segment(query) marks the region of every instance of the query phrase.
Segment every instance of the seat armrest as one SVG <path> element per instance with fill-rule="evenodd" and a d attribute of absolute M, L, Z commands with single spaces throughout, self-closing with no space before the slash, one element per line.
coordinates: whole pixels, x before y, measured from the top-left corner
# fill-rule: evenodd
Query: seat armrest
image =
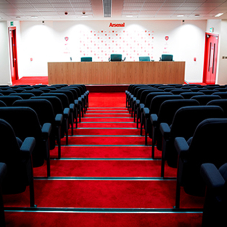
<path fill-rule="evenodd" d="M 217 189 L 223 187 L 225 185 L 225 181 L 223 177 L 222 176 L 219 171 L 214 164 L 209 163 L 206 163 L 202 164 L 200 169 L 200 173 L 207 186 L 212 188 L 213 189 Z"/>
<path fill-rule="evenodd" d="M 139 106 L 140 102 L 140 100 L 136 100 L 136 106 Z"/>
<path fill-rule="evenodd" d="M 143 109 L 145 105 L 142 103 L 140 103 L 139 107 L 141 111 Z"/>
<path fill-rule="evenodd" d="M 78 106 L 78 100 L 74 100 L 74 105 L 77 106 Z"/>
<path fill-rule="evenodd" d="M 155 126 L 156 127 L 157 126 L 158 118 L 157 114 L 151 114 L 150 117 L 151 124 Z"/>
<path fill-rule="evenodd" d="M 78 97 L 78 102 L 82 102 L 82 98 L 80 97 Z"/>
<path fill-rule="evenodd" d="M 146 118 L 150 117 L 149 116 L 150 111 L 149 108 L 145 107 L 143 110 L 143 113 Z"/>
<path fill-rule="evenodd" d="M 45 123 L 44 125 L 43 123 L 42 132 L 42 133 L 44 137 L 44 139 L 48 139 L 49 135 L 50 137 L 51 130 L 52 128 L 51 123 Z"/>
<path fill-rule="evenodd" d="M 74 103 L 70 103 L 69 107 L 71 111 L 72 109 L 74 112 L 75 107 L 75 104 Z"/>
<path fill-rule="evenodd" d="M 174 145 L 177 151 L 178 155 L 180 155 L 180 157 L 187 155 L 189 148 L 189 146 L 185 139 L 186 138 L 180 137 L 176 137 L 174 141 Z"/>
<path fill-rule="evenodd" d="M 0 163 L 0 184 L 2 184 L 2 182 L 7 172 L 7 167 L 5 163 Z"/>
<path fill-rule="evenodd" d="M 70 110 L 68 109 L 70 108 L 65 108 L 63 111 L 63 116 L 67 118 L 69 117 Z"/>
<path fill-rule="evenodd" d="M 55 121 L 58 126 L 60 126 L 62 123 L 63 119 L 63 115 L 61 114 L 57 114 L 55 117 Z"/>
<path fill-rule="evenodd" d="M 31 155 L 35 147 L 36 143 L 36 141 L 34 137 L 27 137 L 23 142 L 20 148 L 20 150 L 23 154 L 23 156 L 27 157 Z"/>
<path fill-rule="evenodd" d="M 164 137 L 166 139 L 170 137 L 170 134 L 171 130 L 168 124 L 166 123 L 160 123 L 160 131 L 162 135 L 162 137 Z"/>

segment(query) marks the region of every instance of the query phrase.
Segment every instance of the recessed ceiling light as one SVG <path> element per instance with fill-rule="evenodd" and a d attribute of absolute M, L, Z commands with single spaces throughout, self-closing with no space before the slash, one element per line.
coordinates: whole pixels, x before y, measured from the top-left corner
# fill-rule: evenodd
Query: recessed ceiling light
<path fill-rule="evenodd" d="M 184 15 L 177 15 L 177 17 L 184 17 Z"/>
<path fill-rule="evenodd" d="M 217 13 L 219 14 L 215 15 L 215 17 L 219 17 L 223 15 L 223 13 Z"/>
<path fill-rule="evenodd" d="M 36 16 L 31 16 L 32 20 L 33 19 L 39 18 Z"/>

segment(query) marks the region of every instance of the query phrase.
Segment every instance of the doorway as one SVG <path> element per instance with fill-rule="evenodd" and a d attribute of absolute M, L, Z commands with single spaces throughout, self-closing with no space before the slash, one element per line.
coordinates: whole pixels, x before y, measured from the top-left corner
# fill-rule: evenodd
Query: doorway
<path fill-rule="evenodd" d="M 204 62 L 203 79 L 203 83 L 210 84 L 215 84 L 216 78 L 217 59 L 218 50 L 218 46 L 219 36 L 215 34 L 209 33 L 205 33 L 205 47 Z"/>
<path fill-rule="evenodd" d="M 16 27 L 9 27 L 8 31 L 9 33 L 9 46 L 10 56 L 10 60 L 11 76 L 12 82 L 16 80 L 18 80 L 18 71 L 17 54 L 17 50 L 16 33 Z"/>

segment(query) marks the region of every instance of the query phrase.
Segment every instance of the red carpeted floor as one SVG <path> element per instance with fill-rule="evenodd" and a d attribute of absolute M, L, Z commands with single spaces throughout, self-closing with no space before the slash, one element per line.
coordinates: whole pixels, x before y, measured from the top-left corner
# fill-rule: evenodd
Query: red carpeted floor
<path fill-rule="evenodd" d="M 161 152 L 155 148 L 155 159 L 151 159 L 151 139 L 148 137 L 148 146 L 144 146 L 144 136 L 140 136 L 140 130 L 136 128 L 136 124 L 125 106 L 125 93 L 89 93 L 89 108 L 82 121 L 74 131 L 74 136 L 69 130 L 69 145 L 65 146 L 65 139 L 62 139 L 62 158 L 57 160 L 57 147 L 51 151 L 51 177 L 46 179 L 46 163 L 42 167 L 34 168 L 35 203 L 37 208 L 29 209 L 29 190 L 17 195 L 4 195 L 6 226 L 79 226 L 151 226 L 201 226 L 202 218 L 202 212 L 196 208 L 203 208 L 204 198 L 189 196 L 181 189 L 181 210 L 174 210 L 176 182 L 176 169 L 171 168 L 166 165 L 165 172 L 165 179 L 160 178 L 161 166 Z"/>

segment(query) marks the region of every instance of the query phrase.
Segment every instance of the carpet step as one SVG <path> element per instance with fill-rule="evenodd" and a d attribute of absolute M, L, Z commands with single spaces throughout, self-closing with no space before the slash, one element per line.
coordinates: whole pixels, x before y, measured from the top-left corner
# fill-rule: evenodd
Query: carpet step
<path fill-rule="evenodd" d="M 74 208 L 172 208 L 175 204 L 175 200 L 176 180 L 135 180 L 131 181 L 125 180 L 76 180 L 68 179 L 64 180 L 56 179 L 57 180 L 44 178 L 40 180 L 34 180 L 35 194 L 35 203 L 37 207 Z M 4 195 L 4 203 L 5 207 L 29 207 L 29 190 L 27 186 L 26 191 L 20 194 L 8 195 Z M 203 206 L 204 198 L 197 197 L 188 195 L 182 191 L 180 208 L 202 208 Z"/>
<path fill-rule="evenodd" d="M 76 160 L 65 159 L 61 160 L 51 160 L 50 164 L 51 172 L 51 177 L 96 177 L 157 177 L 161 177 L 161 161 L 159 160 L 114 160 Z M 44 166 L 34 168 L 34 177 L 46 177 L 46 165 L 42 165 Z M 165 170 L 165 177 L 176 177 L 177 168 L 171 168 L 166 165 Z"/>

